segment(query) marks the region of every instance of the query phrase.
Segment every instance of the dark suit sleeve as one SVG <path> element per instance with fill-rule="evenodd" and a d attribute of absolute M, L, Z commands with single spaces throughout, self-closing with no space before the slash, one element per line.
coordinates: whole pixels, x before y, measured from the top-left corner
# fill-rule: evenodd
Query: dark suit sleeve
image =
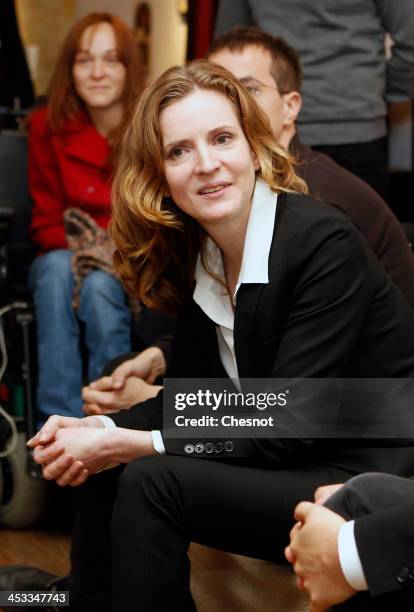
<path fill-rule="evenodd" d="M 371 595 L 376 597 L 390 592 L 414 587 L 414 503 L 399 507 L 377 511 L 356 520 L 354 532 L 358 551 Z"/>

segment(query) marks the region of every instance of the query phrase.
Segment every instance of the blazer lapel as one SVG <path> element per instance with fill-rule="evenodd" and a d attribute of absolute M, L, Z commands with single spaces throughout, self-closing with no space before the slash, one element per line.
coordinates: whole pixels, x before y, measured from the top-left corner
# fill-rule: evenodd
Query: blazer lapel
<path fill-rule="evenodd" d="M 234 344 L 239 377 L 256 377 L 257 373 L 254 351 L 255 345 L 254 331 L 255 327 L 254 323 L 254 319 L 260 297 L 264 289 L 265 285 L 261 284 L 244 284 L 239 289 L 237 296 L 237 300 L 234 323 Z"/>
<path fill-rule="evenodd" d="M 255 331 L 262 322 L 255 320 L 258 305 L 263 292 L 267 285 L 263 284 L 243 284 L 238 290 L 234 324 L 234 337 L 235 351 L 239 376 L 241 378 L 255 377 L 259 376 L 258 367 L 255 351 L 257 340 Z M 275 253 L 277 249 L 277 234 L 283 231 L 286 197 L 285 193 L 278 194 L 278 200 L 274 231 L 269 257 L 269 283 L 275 276 L 271 273 L 272 261 L 275 257 Z"/>

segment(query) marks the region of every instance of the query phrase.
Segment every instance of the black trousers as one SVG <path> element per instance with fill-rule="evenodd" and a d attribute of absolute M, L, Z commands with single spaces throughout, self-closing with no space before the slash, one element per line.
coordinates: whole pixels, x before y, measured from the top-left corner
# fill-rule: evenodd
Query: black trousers
<path fill-rule="evenodd" d="M 79 490 L 79 512 L 74 533 L 70 582 L 71 598 L 79 612 L 164 612 L 168 610 L 195 611 L 189 588 L 190 567 L 187 552 L 191 541 L 240 554 L 278 561 L 284 561 L 283 551 L 289 540 L 289 532 L 294 523 L 293 510 L 296 504 L 303 499 L 311 500 L 318 485 L 348 480 L 350 473 L 320 465 L 304 465 L 275 471 L 243 467 L 195 458 L 174 456 L 156 456 L 134 460 L 124 469 L 118 468 L 93 476 Z"/>
<path fill-rule="evenodd" d="M 337 163 L 367 182 L 374 189 L 380 194 L 386 202 L 388 198 L 388 185 L 389 181 L 388 170 L 388 159 L 387 138 L 383 138 L 362 143 L 357 143 L 337 145 L 320 145 L 316 146 L 312 145 L 312 148 L 328 155 Z"/>

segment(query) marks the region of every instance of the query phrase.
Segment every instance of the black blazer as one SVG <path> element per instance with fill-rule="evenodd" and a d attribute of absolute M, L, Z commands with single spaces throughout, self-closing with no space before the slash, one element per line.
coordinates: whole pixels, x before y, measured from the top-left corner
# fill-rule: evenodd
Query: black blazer
<path fill-rule="evenodd" d="M 414 504 L 407 501 L 406 505 L 398 507 L 375 511 L 356 520 L 354 529 L 356 544 L 370 592 L 374 597 L 397 591 L 402 591 L 402 595 L 406 594 L 411 597 L 411 610 L 414 593 L 414 527 L 413 523 L 414 509 Z"/>
<path fill-rule="evenodd" d="M 381 473 L 366 473 L 356 478 L 352 478 L 326 501 L 324 505 L 347 520 L 355 519 L 354 532 L 358 552 L 370 593 L 361 592 L 345 606 L 344 610 L 366 611 L 371 610 L 379 611 L 388 610 L 404 611 L 413 609 L 414 583 L 414 524 L 412 519 L 414 515 L 414 478 L 397 478 Z"/>
<path fill-rule="evenodd" d="M 240 377 L 298 378 L 303 377 L 414 377 L 414 310 L 391 281 L 358 230 L 338 211 L 302 195 L 281 194 L 278 198 L 276 222 L 269 260 L 269 284 L 243 284 L 238 291 L 234 327 L 235 352 Z M 313 442 L 308 440 L 264 439 L 234 440 L 234 450 L 224 455 L 200 453 L 196 457 L 239 462 L 251 465 L 277 466 L 311 460 L 340 466 L 353 471 L 387 471 L 404 475 L 414 472 L 414 449 L 411 441 L 392 440 L 380 443 L 384 450 L 368 440 L 366 445 L 347 441 Z M 220 361 L 215 325 L 191 299 L 179 319 L 168 376 L 194 378 L 227 376 Z M 157 398 L 112 416 L 117 425 L 139 429 L 162 429 L 162 393 Z M 184 445 L 196 440 L 164 440 L 167 453 L 184 454 Z"/>

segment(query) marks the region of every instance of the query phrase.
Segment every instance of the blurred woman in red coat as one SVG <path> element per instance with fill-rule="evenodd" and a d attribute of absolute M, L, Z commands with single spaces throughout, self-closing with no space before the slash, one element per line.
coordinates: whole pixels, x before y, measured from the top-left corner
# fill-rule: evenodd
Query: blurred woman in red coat
<path fill-rule="evenodd" d="M 66 416 L 81 416 L 82 363 L 79 342 L 80 322 L 84 327 L 84 336 L 88 351 L 88 376 L 91 381 L 98 377 L 104 364 L 114 356 L 130 351 L 130 310 L 126 296 L 118 280 L 107 271 L 92 268 L 83 278 L 79 291 L 77 309 L 72 306 L 75 284 L 73 271 L 74 253 L 68 242 L 68 227 L 64 222 L 65 211 L 70 208 L 92 227 L 101 240 L 110 219 L 110 196 L 112 171 L 111 152 L 119 135 L 126 109 L 142 88 L 143 72 L 138 49 L 132 31 L 118 18 L 106 13 L 93 13 L 78 21 L 68 33 L 51 82 L 48 105 L 32 114 L 29 136 L 29 184 L 34 203 L 31 230 L 33 239 L 41 251 L 31 269 L 31 282 L 36 312 L 39 372 L 37 402 L 40 424 L 56 411 Z"/>

